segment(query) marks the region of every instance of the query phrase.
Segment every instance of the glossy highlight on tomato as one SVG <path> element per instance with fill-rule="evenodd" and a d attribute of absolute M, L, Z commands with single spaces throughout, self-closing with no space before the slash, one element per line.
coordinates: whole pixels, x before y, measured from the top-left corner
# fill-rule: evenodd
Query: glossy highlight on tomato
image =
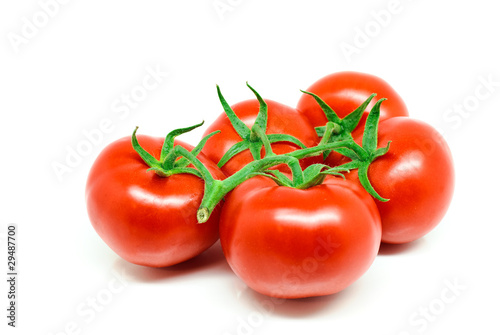
<path fill-rule="evenodd" d="M 246 181 L 231 192 L 226 201 L 222 211 L 220 223 L 220 240 L 226 258 L 233 271 L 251 288 L 265 295 L 282 298 L 299 298 L 332 294 L 343 290 L 365 273 L 374 260 L 380 246 L 381 230 L 380 218 L 375 203 L 367 193 L 354 183 L 341 178 L 328 176 L 322 184 L 305 189 L 301 189 L 279 186 L 273 181 L 265 177 L 258 176 Z"/>

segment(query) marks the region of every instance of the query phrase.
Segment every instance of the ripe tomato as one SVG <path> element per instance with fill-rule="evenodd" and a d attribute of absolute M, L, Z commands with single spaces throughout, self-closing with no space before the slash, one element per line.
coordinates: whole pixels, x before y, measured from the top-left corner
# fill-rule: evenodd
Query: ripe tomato
<path fill-rule="evenodd" d="M 265 177 L 257 176 L 248 180 L 233 190 L 226 199 L 221 215 L 220 226 L 220 240 L 226 258 L 233 271 L 251 288 L 265 295 L 283 298 L 297 298 L 326 295 L 338 292 L 350 285 L 368 269 L 377 254 L 380 245 L 381 231 L 380 217 L 373 199 L 361 188 L 354 183 L 340 178 L 328 176 L 323 184 L 306 189 L 298 189 L 280 186 Z"/>
<path fill-rule="evenodd" d="M 393 88 L 384 80 L 376 76 L 358 72 L 346 71 L 330 74 L 320 79 L 311 85 L 306 91 L 316 94 L 332 108 L 341 119 L 358 107 L 373 93 L 377 93 L 377 99 L 373 99 L 367 107 L 365 112 L 359 125 L 363 125 L 369 112 L 377 100 L 383 98 L 388 98 L 381 106 L 380 113 L 380 121 L 397 116 L 408 116 L 408 110 L 403 100 Z M 324 126 L 327 121 L 323 111 L 313 97 L 307 94 L 303 94 L 298 102 L 297 109 L 306 116 L 314 127 Z"/>
<path fill-rule="evenodd" d="M 392 141 L 388 153 L 376 159 L 370 166 L 368 172 L 368 177 L 375 190 L 383 197 L 390 200 L 386 202 L 375 200 L 381 216 L 382 226 L 382 241 L 388 243 L 405 243 L 418 239 L 432 230 L 441 220 L 445 214 L 451 201 L 454 187 L 454 171 L 451 153 L 444 139 L 433 127 L 421 121 L 405 117 L 395 117 L 379 123 L 378 142 L 379 147 L 385 147 L 388 141 Z M 357 181 L 357 171 L 352 171 L 345 178 Z M 354 137 L 356 142 L 361 143 L 361 133 Z"/>
<path fill-rule="evenodd" d="M 270 100 L 264 99 L 268 106 L 267 134 L 288 134 L 297 138 L 303 144 L 307 147 L 315 146 L 319 141 L 317 134 L 305 116 L 301 115 L 297 110 L 283 104 Z M 215 135 L 207 141 L 202 151 L 210 159 L 215 162 L 219 162 L 225 153 L 235 144 L 242 140 L 231 124 L 226 114 L 222 113 L 206 130 L 204 136 L 219 129 L 221 133 Z M 259 110 L 259 103 L 257 99 L 243 101 L 231 106 L 236 115 L 250 128 L 251 128 L 255 121 Z M 221 169 L 228 176 L 233 174 L 254 159 L 248 149 L 232 157 Z M 295 150 L 299 148 L 297 145 L 289 142 L 278 142 L 270 144 L 274 153 L 279 154 L 287 153 Z M 322 161 L 321 156 L 304 158 L 300 162 L 304 168 L 314 163 L 318 163 Z M 285 171 L 289 171 L 286 167 L 280 166 L 280 170 Z M 262 158 L 264 155 L 264 148 L 262 151 Z"/>
<path fill-rule="evenodd" d="M 190 174 L 178 174 L 163 178 L 152 171 L 147 171 L 149 168 L 133 149 L 130 137 L 125 137 L 110 144 L 100 154 L 91 168 L 86 187 L 86 198 L 89 217 L 94 229 L 109 247 L 124 259 L 132 263 L 154 267 L 160 267 L 172 265 L 194 257 L 210 247 L 218 238 L 218 223 L 221 208 L 216 208 L 207 222 L 201 225 L 197 224 L 196 213 L 203 197 L 204 183 L 202 179 Z M 139 134 L 138 139 L 143 148 L 159 159 L 164 139 Z M 199 157 L 215 178 L 223 180 L 224 176 L 215 164 L 200 153 Z M 191 150 L 191 146 L 176 139 L 175 143 Z"/>

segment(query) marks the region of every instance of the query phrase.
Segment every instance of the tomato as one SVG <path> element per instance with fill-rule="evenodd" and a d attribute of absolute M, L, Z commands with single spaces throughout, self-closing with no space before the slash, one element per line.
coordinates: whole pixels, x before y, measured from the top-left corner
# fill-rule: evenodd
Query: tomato
<path fill-rule="evenodd" d="M 368 177 L 375 190 L 383 197 L 390 200 L 386 202 L 375 200 L 381 216 L 382 226 L 382 241 L 388 243 L 406 243 L 417 239 L 427 234 L 441 221 L 449 206 L 452 198 L 454 187 L 454 169 L 451 153 L 448 146 L 442 136 L 431 126 L 421 121 L 405 117 L 395 117 L 379 123 L 378 142 L 379 147 L 385 147 L 387 143 L 391 141 L 388 153 L 376 159 L 370 166 L 368 170 Z M 348 179 L 357 181 L 357 171 L 345 175 Z M 361 143 L 361 133 L 354 137 L 356 142 Z"/>
<path fill-rule="evenodd" d="M 268 116 L 266 134 L 288 134 L 294 136 L 303 144 L 307 147 L 318 145 L 319 139 L 314 129 L 309 122 L 306 117 L 302 115 L 295 109 L 280 103 L 266 99 L 265 101 L 268 106 Z M 228 117 L 223 113 L 211 124 L 205 132 L 205 135 L 220 129 L 221 133 L 215 135 L 207 141 L 202 151 L 210 159 L 215 162 L 219 162 L 225 153 L 235 144 L 243 140 L 234 129 Z M 231 106 L 236 115 L 250 128 L 251 128 L 255 121 L 259 110 L 259 103 L 256 99 L 244 101 Z M 238 153 L 220 168 L 228 176 L 233 174 L 254 159 L 249 150 Z M 282 154 L 297 150 L 299 146 L 290 142 L 276 142 L 271 145 L 272 149 L 275 154 Z M 302 166 L 306 167 L 314 163 L 318 163 L 322 161 L 321 156 L 304 158 L 300 161 Z M 283 171 L 290 171 L 285 167 L 280 165 L 279 169 Z M 264 148 L 261 155 L 264 156 Z"/>
<path fill-rule="evenodd" d="M 299 298 L 332 294 L 342 290 L 351 284 L 367 271 L 377 254 L 380 245 L 381 231 L 380 217 L 373 199 L 361 188 L 354 183 L 340 178 L 328 176 L 323 184 L 304 189 L 298 189 L 281 186 L 265 177 L 259 176 L 250 179 L 237 187 L 227 196 L 220 219 L 220 239 L 223 251 L 230 266 L 237 276 L 253 289 L 268 296 L 283 298 Z"/>
<path fill-rule="evenodd" d="M 160 177 L 153 171 L 147 171 L 149 167 L 133 149 L 130 137 L 125 137 L 110 144 L 100 154 L 93 165 L 89 174 L 86 187 L 86 199 L 88 212 L 91 223 L 98 234 L 111 249 L 124 259 L 132 263 L 154 267 L 163 267 L 182 262 L 199 254 L 211 246 L 218 238 L 219 206 L 214 211 L 210 219 L 202 225 L 197 224 L 196 213 L 203 197 L 204 183 L 199 177 L 189 174 L 178 174 L 164 178 Z M 158 160 L 164 139 L 139 134 L 138 139 L 142 146 Z M 204 163 L 215 178 L 223 180 L 224 176 L 215 164 L 201 154 L 197 157 Z M 192 146 L 176 140 L 174 145 L 180 145 L 191 151 Z"/>
<path fill-rule="evenodd" d="M 380 116 L 380 120 L 384 120 L 396 116 L 408 116 L 408 111 L 404 102 L 397 92 L 384 80 L 376 76 L 359 72 L 346 71 L 330 74 L 320 79 L 311 85 L 306 91 L 316 94 L 332 108 L 341 119 L 361 105 L 372 93 L 376 93 L 377 97 L 371 101 L 367 107 L 360 123 L 362 127 L 370 110 L 375 103 L 377 99 L 386 98 L 389 99 L 381 105 Z M 306 116 L 314 127 L 324 126 L 327 121 L 323 111 L 313 97 L 304 93 L 298 102 L 297 109 Z"/>

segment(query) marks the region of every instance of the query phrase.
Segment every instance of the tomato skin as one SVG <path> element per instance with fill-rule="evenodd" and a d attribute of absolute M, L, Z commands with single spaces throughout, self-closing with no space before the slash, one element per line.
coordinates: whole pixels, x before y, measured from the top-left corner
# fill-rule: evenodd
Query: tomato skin
<path fill-rule="evenodd" d="M 354 183 L 339 178 L 327 177 L 324 184 L 303 190 L 280 186 L 265 177 L 258 176 L 250 179 L 233 190 L 227 198 L 222 211 L 220 223 L 220 240 L 226 259 L 233 270 L 249 287 L 265 295 L 282 298 L 299 298 L 332 294 L 343 290 L 366 272 L 377 254 L 380 245 L 381 231 L 380 218 L 373 199 L 362 189 Z"/>
<path fill-rule="evenodd" d="M 178 174 L 165 178 L 159 177 L 154 171 L 147 171 L 148 167 L 133 149 L 130 137 L 125 137 L 110 144 L 103 150 L 94 163 L 89 174 L 86 187 L 86 199 L 89 218 L 95 230 L 108 246 L 122 258 L 132 263 L 153 267 L 163 267 L 182 262 L 199 254 L 210 247 L 218 238 L 218 226 L 220 207 L 216 208 L 207 222 L 201 225 L 197 223 L 196 212 L 203 196 L 204 186 L 203 180 L 191 174 Z M 142 135 L 137 135 L 138 140 L 142 147 L 158 159 L 164 139 Z M 215 178 L 223 180 L 224 176 L 215 164 L 202 155 L 198 155 Z M 192 146 L 176 140 L 174 145 L 180 145 L 191 151 Z"/>
<path fill-rule="evenodd" d="M 358 127 L 364 125 L 367 115 L 377 100 L 383 98 L 388 98 L 382 103 L 380 111 L 380 120 L 384 120 L 396 116 L 408 116 L 408 110 L 403 100 L 395 90 L 384 80 L 374 75 L 359 72 L 347 71 L 330 74 L 320 79 L 311 85 L 306 91 L 316 94 L 334 110 L 341 119 L 361 105 L 372 93 L 378 94 L 370 103 L 367 108 Z M 306 116 L 314 127 L 324 126 L 327 121 L 323 111 L 313 97 L 307 94 L 303 94 L 298 102 L 297 109 Z"/>
<path fill-rule="evenodd" d="M 379 123 L 378 142 L 380 147 L 384 147 L 391 140 L 390 148 L 387 154 L 376 159 L 369 167 L 368 176 L 374 188 L 382 197 L 390 199 L 387 203 L 375 200 L 382 219 L 382 242 L 396 244 L 410 242 L 425 235 L 438 225 L 444 216 L 450 204 L 454 188 L 454 171 L 453 162 L 450 150 L 442 136 L 431 126 L 421 121 L 404 117 L 395 117 Z M 357 181 L 357 170 L 346 175 L 347 179 Z M 361 144 L 361 134 L 354 139 Z"/>
<path fill-rule="evenodd" d="M 268 107 L 268 118 L 266 134 L 288 134 L 293 136 L 300 140 L 307 147 L 311 147 L 319 144 L 319 139 L 314 129 L 305 116 L 301 115 L 296 109 L 268 99 L 264 99 Z M 232 146 L 242 140 L 234 129 L 225 113 L 222 113 L 205 131 L 204 136 L 217 130 L 222 131 L 208 140 L 202 151 L 208 158 L 217 163 Z M 250 128 L 253 126 L 259 110 L 259 104 L 257 100 L 253 99 L 240 102 L 231 106 L 236 115 Z M 236 155 L 224 165 L 220 169 L 228 176 L 234 174 L 247 164 L 254 160 L 249 150 L 246 150 Z M 274 153 L 279 154 L 289 153 L 300 148 L 296 145 L 288 142 L 276 142 L 271 145 Z M 300 160 L 301 166 L 304 168 L 312 164 L 322 162 L 321 156 L 311 157 Z M 286 166 L 282 165 L 277 168 L 284 172 L 290 171 Z M 262 150 L 262 157 L 266 151 Z"/>

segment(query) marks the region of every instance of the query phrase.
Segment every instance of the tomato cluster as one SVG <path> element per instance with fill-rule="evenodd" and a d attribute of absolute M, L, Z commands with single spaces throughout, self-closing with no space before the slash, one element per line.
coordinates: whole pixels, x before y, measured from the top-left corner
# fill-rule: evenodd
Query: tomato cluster
<path fill-rule="evenodd" d="M 86 201 L 90 220 L 97 233 L 118 255 L 130 262 L 144 266 L 161 267 L 177 264 L 200 254 L 219 239 L 226 259 L 234 273 L 254 290 L 273 297 L 296 298 L 333 294 L 349 286 L 366 272 L 373 262 L 382 243 L 407 243 L 424 236 L 441 221 L 451 201 L 454 184 L 454 170 L 450 150 L 441 135 L 428 124 L 410 117 L 402 99 L 391 86 L 378 77 L 358 72 L 339 72 L 322 78 L 308 88 L 294 108 L 263 98 L 249 85 L 256 98 L 229 106 L 218 87 L 216 88 L 224 111 L 206 131 L 205 135 L 195 148 L 174 138 L 201 125 L 172 131 L 163 139 L 133 134 L 112 143 L 99 155 L 91 169 L 86 186 Z"/>

